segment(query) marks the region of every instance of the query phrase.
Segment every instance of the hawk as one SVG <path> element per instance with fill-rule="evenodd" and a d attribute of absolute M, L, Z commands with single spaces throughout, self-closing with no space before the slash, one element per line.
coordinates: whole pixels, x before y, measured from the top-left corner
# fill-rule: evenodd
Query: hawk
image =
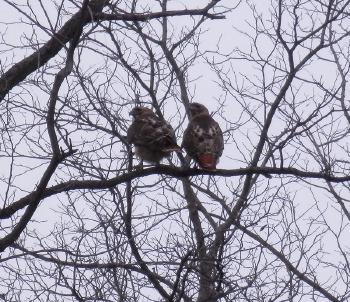
<path fill-rule="evenodd" d="M 151 109 L 139 106 L 132 109 L 129 114 L 133 117 L 133 121 L 127 132 L 127 141 L 135 145 L 135 154 L 142 160 L 154 164 L 158 164 L 164 158 L 169 156 L 174 151 L 182 152 L 181 148 L 177 145 L 176 140 L 175 133 L 171 125 L 159 118 Z"/>
<path fill-rule="evenodd" d="M 202 169 L 215 170 L 220 157 L 222 155 L 224 147 L 223 134 L 217 122 L 211 117 L 207 108 L 203 105 L 199 103 L 190 103 L 190 121 L 188 126 L 184 133 L 183 143 L 182 144 L 187 153 Z"/>

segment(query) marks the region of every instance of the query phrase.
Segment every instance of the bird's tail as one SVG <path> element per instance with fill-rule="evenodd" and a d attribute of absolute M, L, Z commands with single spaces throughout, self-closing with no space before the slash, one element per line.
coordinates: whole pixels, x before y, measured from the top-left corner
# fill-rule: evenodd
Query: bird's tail
<path fill-rule="evenodd" d="M 199 159 L 198 163 L 201 168 L 210 170 L 214 170 L 216 169 L 216 165 L 217 161 L 215 155 L 211 153 L 203 153 L 205 154 L 201 154 L 198 159 Z"/>

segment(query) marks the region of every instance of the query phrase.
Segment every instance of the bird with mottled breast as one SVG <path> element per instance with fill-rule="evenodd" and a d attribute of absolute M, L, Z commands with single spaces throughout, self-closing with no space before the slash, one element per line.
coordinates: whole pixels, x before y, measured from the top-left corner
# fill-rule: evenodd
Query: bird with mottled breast
<path fill-rule="evenodd" d="M 203 105 L 195 102 L 190 104 L 189 111 L 190 109 L 190 120 L 188 126 L 185 131 L 182 145 L 188 154 L 202 169 L 215 170 L 218 162 L 223 152 L 224 147 L 224 143 L 222 131 L 219 125 L 210 115 L 208 109 Z"/>
<path fill-rule="evenodd" d="M 127 141 L 135 145 L 135 154 L 143 161 L 153 164 L 158 164 L 164 158 L 170 156 L 171 152 L 177 151 L 182 152 L 180 147 L 177 145 L 176 140 L 175 133 L 171 125 L 160 118 L 150 109 L 146 107 L 138 106 L 130 110 L 130 114 L 134 119 L 127 132 Z"/>

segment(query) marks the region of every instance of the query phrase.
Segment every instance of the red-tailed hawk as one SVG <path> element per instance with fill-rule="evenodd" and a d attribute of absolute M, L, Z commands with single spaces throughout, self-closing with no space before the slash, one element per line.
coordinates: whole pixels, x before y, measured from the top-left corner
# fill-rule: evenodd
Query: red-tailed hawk
<path fill-rule="evenodd" d="M 208 110 L 204 105 L 197 103 L 191 103 L 189 108 L 191 115 L 189 125 L 185 131 L 182 145 L 185 149 L 188 155 L 197 162 L 200 167 L 204 169 L 213 170 L 215 169 L 221 155 L 222 155 L 224 147 L 223 134 L 218 124 L 210 115 Z"/>
<path fill-rule="evenodd" d="M 177 145 L 174 131 L 171 125 L 160 119 L 151 109 L 144 107 L 135 107 L 129 112 L 133 117 L 133 121 L 127 132 L 127 141 L 135 145 L 135 154 L 142 160 L 154 164 L 158 164 L 164 158 L 169 156 L 173 151 L 177 151 L 181 152 L 181 148 Z"/>

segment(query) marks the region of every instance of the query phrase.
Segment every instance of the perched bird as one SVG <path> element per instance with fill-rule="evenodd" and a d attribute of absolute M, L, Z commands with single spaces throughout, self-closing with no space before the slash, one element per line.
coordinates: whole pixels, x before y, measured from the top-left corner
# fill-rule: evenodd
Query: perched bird
<path fill-rule="evenodd" d="M 132 109 L 129 114 L 133 117 L 133 121 L 127 132 L 127 141 L 135 145 L 135 154 L 142 160 L 154 164 L 158 164 L 164 158 L 169 156 L 174 151 L 182 152 L 181 148 L 177 145 L 174 131 L 171 125 L 162 120 L 149 108 L 139 106 Z"/>
<path fill-rule="evenodd" d="M 184 136 L 182 145 L 185 149 L 187 153 L 202 169 L 215 170 L 220 157 L 222 155 L 224 147 L 223 134 L 218 124 L 210 115 L 208 110 L 204 105 L 197 103 L 190 103 L 190 121 L 188 126 L 184 133 Z"/>

